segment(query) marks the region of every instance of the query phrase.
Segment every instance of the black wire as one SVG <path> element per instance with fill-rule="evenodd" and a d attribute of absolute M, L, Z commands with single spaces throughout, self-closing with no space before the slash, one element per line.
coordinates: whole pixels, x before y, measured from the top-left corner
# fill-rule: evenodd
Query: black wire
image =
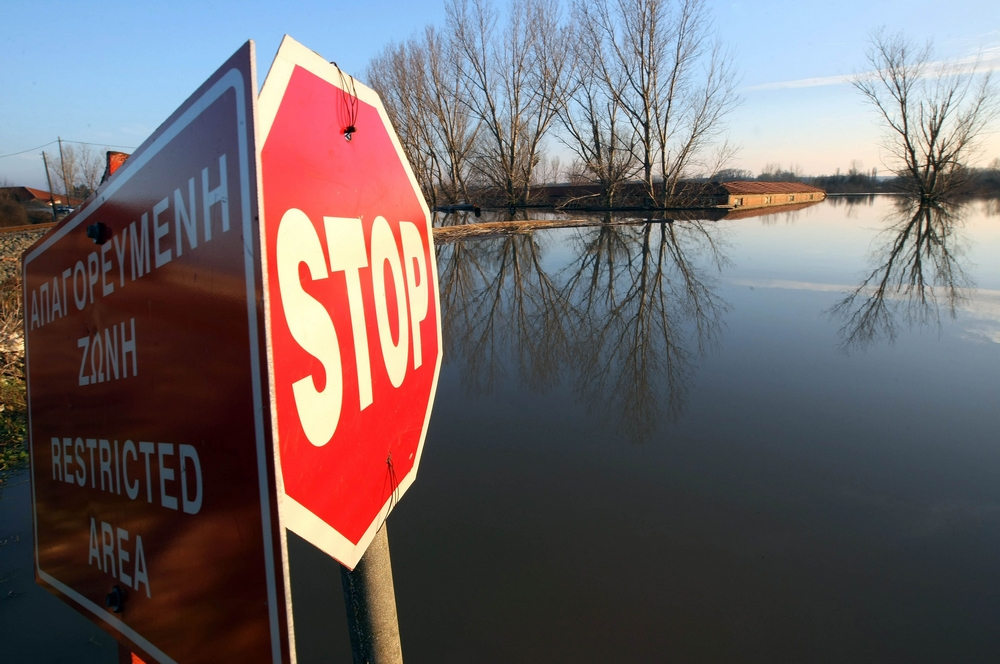
<path fill-rule="evenodd" d="M 63 143 L 70 143 L 103 147 L 115 147 L 135 150 L 135 146 L 112 145 L 79 141 L 75 141 L 63 139 Z M 8 154 L 0 155 L 0 158 L 15 156 L 31 152 L 58 143 L 57 139 L 47 143 L 30 149 Z"/>
<path fill-rule="evenodd" d="M 53 144 L 58 141 L 49 141 L 51 142 L 36 147 L 18 152 L 8 154 L 0 155 L 0 158 L 15 156 L 22 154 L 28 153 L 48 146 Z"/>
<path fill-rule="evenodd" d="M 387 477 L 391 490 L 391 494 L 385 516 L 379 528 L 380 530 L 387 520 L 389 514 L 398 503 L 399 497 L 399 484 L 392 460 L 391 451 L 386 459 L 387 469 Z"/>
<path fill-rule="evenodd" d="M 358 102 L 354 77 L 344 73 L 335 62 L 331 62 L 337 69 L 340 76 L 345 110 L 348 117 L 348 123 L 343 132 L 347 140 L 350 141 L 353 135 L 357 130 L 356 124 L 358 111 Z"/>

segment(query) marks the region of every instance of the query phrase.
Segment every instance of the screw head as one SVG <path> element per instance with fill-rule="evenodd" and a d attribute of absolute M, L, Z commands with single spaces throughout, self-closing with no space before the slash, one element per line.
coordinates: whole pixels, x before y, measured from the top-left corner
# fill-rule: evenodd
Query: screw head
<path fill-rule="evenodd" d="M 86 227 L 86 233 L 87 237 L 93 240 L 95 244 L 101 245 L 108 239 L 107 226 L 101 222 L 97 222 Z"/>
<path fill-rule="evenodd" d="M 124 608 L 125 596 L 124 590 L 120 586 L 115 585 L 106 597 L 105 604 L 109 608 L 115 613 L 122 613 Z"/>

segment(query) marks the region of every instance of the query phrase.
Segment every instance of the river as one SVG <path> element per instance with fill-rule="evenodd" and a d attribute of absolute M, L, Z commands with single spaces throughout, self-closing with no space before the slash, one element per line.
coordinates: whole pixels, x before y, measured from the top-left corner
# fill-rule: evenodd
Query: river
<path fill-rule="evenodd" d="M 993 661 L 1000 648 L 1000 443 L 1000 214 L 995 203 L 975 201 L 954 212 L 921 212 L 892 197 L 833 198 L 806 209 L 748 218 L 564 229 L 450 244 L 438 248 L 446 354 L 419 477 L 388 521 L 402 642 L 406 662 L 696 662 Z M 89 622 L 31 583 L 30 493 L 13 479 L 0 494 L 0 646 L 4 661 L 114 661 L 113 643 Z M 302 662 L 320 661 L 319 650 L 332 651 L 332 661 L 350 661 L 336 568 L 293 537 L 293 590 Z"/>

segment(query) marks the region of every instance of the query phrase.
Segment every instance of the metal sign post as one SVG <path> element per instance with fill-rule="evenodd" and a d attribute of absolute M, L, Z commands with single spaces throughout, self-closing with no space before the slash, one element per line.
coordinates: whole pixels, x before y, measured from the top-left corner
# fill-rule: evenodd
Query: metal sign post
<path fill-rule="evenodd" d="M 402 664 L 402 655 L 386 526 L 382 526 L 354 570 L 341 566 L 341 572 L 354 664 Z"/>

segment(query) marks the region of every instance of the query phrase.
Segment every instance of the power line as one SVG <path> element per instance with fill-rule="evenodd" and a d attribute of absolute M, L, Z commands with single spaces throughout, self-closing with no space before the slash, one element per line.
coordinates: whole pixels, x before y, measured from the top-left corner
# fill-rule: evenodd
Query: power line
<path fill-rule="evenodd" d="M 113 145 L 99 143 L 95 143 L 79 141 L 75 141 L 64 139 L 63 142 L 100 147 L 111 147 L 135 150 L 135 146 Z M 32 152 L 59 142 L 54 140 L 45 144 L 32 148 L 13 153 L 0 155 L 0 158 L 10 157 Z"/>
<path fill-rule="evenodd" d="M 115 145 L 103 143 L 93 143 L 80 141 L 76 141 L 65 139 L 63 139 L 63 142 L 73 143 L 93 146 L 102 147 L 112 147 L 128 149 L 135 150 L 136 146 Z"/>
<path fill-rule="evenodd" d="M 8 154 L 0 155 L 0 158 L 15 156 L 22 154 L 28 153 L 48 146 L 53 144 L 58 141 L 51 141 L 47 143 L 30 149 Z"/>

